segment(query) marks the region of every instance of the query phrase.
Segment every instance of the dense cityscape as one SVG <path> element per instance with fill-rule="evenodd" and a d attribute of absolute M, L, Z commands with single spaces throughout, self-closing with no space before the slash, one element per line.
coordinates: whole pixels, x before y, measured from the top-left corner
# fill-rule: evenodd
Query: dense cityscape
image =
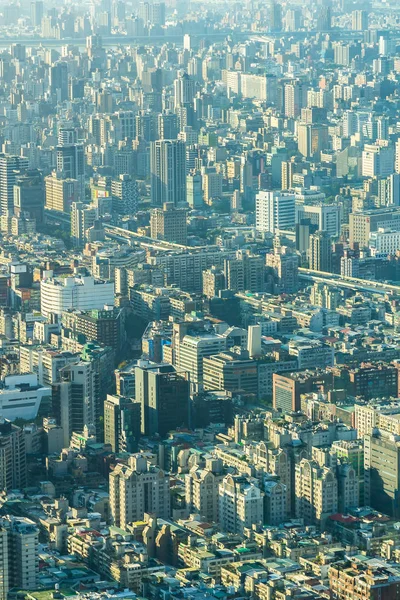
<path fill-rule="evenodd" d="M 238 2 L 93 0 L 58 4 L 51 0 L 2 0 L 0 4 L 0 600 L 400 600 L 400 4 L 395 0 L 275 0 Z"/>

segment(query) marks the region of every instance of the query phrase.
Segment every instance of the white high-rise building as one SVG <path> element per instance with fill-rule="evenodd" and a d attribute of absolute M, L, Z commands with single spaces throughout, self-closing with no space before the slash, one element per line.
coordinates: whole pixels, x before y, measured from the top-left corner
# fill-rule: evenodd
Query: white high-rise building
<path fill-rule="evenodd" d="M 394 171 L 395 156 L 393 146 L 381 146 L 373 144 L 365 144 L 362 156 L 362 177 L 376 177 L 380 176 L 383 177 L 391 175 Z"/>
<path fill-rule="evenodd" d="M 114 283 L 97 280 L 92 277 L 67 277 L 63 278 L 53 277 L 53 271 L 46 271 L 40 285 L 41 301 L 41 314 L 46 317 L 53 313 L 61 316 L 62 312 L 71 309 L 87 310 L 98 309 L 102 309 L 106 305 L 114 305 Z"/>
<path fill-rule="evenodd" d="M 234 533 L 243 534 L 244 528 L 252 528 L 253 525 L 260 526 L 263 522 L 264 493 L 248 478 L 241 475 L 227 475 L 222 481 L 219 486 L 219 520 L 222 531 Z"/>
<path fill-rule="evenodd" d="M 125 530 L 127 523 L 143 520 L 144 513 L 154 513 L 156 517 L 168 519 L 170 515 L 170 480 L 169 475 L 159 468 L 149 463 L 144 455 L 136 454 L 130 456 L 128 465 L 118 464 L 109 476 L 110 490 L 110 503 L 112 519 L 115 525 Z"/>
<path fill-rule="evenodd" d="M 274 234 L 279 230 L 283 230 L 294 229 L 295 225 L 295 194 L 290 192 L 264 191 L 260 191 L 256 197 L 256 230 L 263 232 L 268 232 Z"/>

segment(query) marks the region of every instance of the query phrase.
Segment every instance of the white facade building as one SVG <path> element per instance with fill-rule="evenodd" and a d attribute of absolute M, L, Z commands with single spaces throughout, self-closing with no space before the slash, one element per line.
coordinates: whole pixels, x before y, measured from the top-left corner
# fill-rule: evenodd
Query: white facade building
<path fill-rule="evenodd" d="M 26 420 L 35 419 L 38 413 L 42 399 L 47 396 L 51 396 L 51 387 L 39 386 L 37 374 L 33 373 L 8 375 L 4 378 L 3 387 L 0 391 L 0 417 L 12 421 L 18 418 Z"/>
<path fill-rule="evenodd" d="M 294 229 L 295 225 L 295 197 L 294 193 L 288 192 L 266 191 L 260 191 L 256 197 L 256 230 L 263 232 L 268 232 L 274 234 L 278 230 L 283 230 Z"/>
<path fill-rule="evenodd" d="M 370 247 L 374 249 L 374 254 L 395 254 L 400 248 L 400 231 L 394 231 L 390 229 L 378 228 L 377 232 L 370 232 Z"/>
<path fill-rule="evenodd" d="M 44 275 L 40 288 L 41 292 L 41 312 L 43 316 L 47 317 L 52 313 L 59 315 L 64 311 L 71 309 L 87 310 L 98 309 L 102 309 L 106 305 L 114 305 L 114 283 L 96 280 L 92 277 L 74 277 L 56 278 L 52 276 L 52 271 L 47 271 Z"/>
<path fill-rule="evenodd" d="M 252 528 L 253 525 L 260 526 L 263 522 L 264 498 L 264 493 L 253 483 L 247 478 L 240 475 L 227 475 L 222 481 L 219 486 L 219 514 L 220 524 L 222 531 L 227 532 L 243 534 L 244 528 Z"/>

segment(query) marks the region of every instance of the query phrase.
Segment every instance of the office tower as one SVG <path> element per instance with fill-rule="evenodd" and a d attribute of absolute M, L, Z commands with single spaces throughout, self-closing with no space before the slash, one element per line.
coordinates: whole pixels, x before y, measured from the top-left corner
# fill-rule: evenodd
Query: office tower
<path fill-rule="evenodd" d="M 276 410 L 280 410 L 284 414 L 292 412 L 296 412 L 301 410 L 301 393 L 305 393 L 305 383 L 298 377 L 294 374 L 281 375 L 277 373 L 273 373 L 273 406 Z"/>
<path fill-rule="evenodd" d="M 203 271 L 202 275 L 203 279 L 203 294 L 208 298 L 213 298 L 218 296 L 219 291 L 225 289 L 225 278 L 223 272 L 219 269 L 215 267 L 211 267 L 210 269 Z"/>
<path fill-rule="evenodd" d="M 248 394 L 256 397 L 258 392 L 258 382 L 257 363 L 250 359 L 237 353 L 224 351 L 225 352 L 203 358 L 203 381 L 205 390 L 225 390 L 234 394 Z"/>
<path fill-rule="evenodd" d="M 111 515 L 114 525 L 123 529 L 130 523 L 143 520 L 144 513 L 153 513 L 156 517 L 167 520 L 170 516 L 170 477 L 164 471 L 148 462 L 145 456 L 136 454 L 129 457 L 127 465 L 119 463 L 110 474 L 109 478 Z"/>
<path fill-rule="evenodd" d="M 295 465 L 295 493 L 296 517 L 304 520 L 305 524 L 311 524 L 323 527 L 327 519 L 338 511 L 338 485 L 336 475 L 334 470 L 326 466 L 321 466 L 314 460 L 301 459 L 300 463 Z"/>
<path fill-rule="evenodd" d="M 0 519 L 0 543 L 3 548 L 4 555 L 4 561 L 1 565 L 0 572 L 1 573 L 8 563 L 8 589 L 13 588 L 23 590 L 35 590 L 38 585 L 39 563 L 39 530 L 36 524 L 28 518 L 12 516 L 8 515 Z M 8 542 L 6 551 L 6 538 Z M 0 582 L 3 575 L 0 574 Z M 5 586 L 3 582 L 3 590 Z"/>
<path fill-rule="evenodd" d="M 299 116 L 302 108 L 306 105 L 306 99 L 307 85 L 299 81 L 295 81 L 294 83 L 286 84 L 284 87 L 284 101 L 285 115 L 288 117 L 295 118 Z"/>
<path fill-rule="evenodd" d="M 310 235 L 309 252 L 309 268 L 312 270 L 327 272 L 331 272 L 332 256 L 332 240 L 330 235 L 325 231 L 318 230 L 314 234 Z"/>
<path fill-rule="evenodd" d="M 63 174 L 64 178 L 76 179 L 78 182 L 78 192 L 81 200 L 85 199 L 85 164 L 84 147 L 80 144 L 70 144 L 68 145 L 58 145 L 56 148 L 56 159 L 57 171 Z"/>
<path fill-rule="evenodd" d="M 331 22 L 332 18 L 330 6 L 320 6 L 318 12 L 316 26 L 316 30 L 320 32 L 326 32 L 331 30 Z"/>
<path fill-rule="evenodd" d="M 351 27 L 353 31 L 359 31 L 365 33 L 368 29 L 368 12 L 365 10 L 354 10 L 352 13 L 352 25 Z"/>
<path fill-rule="evenodd" d="M 376 144 L 365 144 L 362 154 L 362 177 L 388 177 L 395 171 L 395 156 L 394 149 L 391 145 L 385 146 L 380 146 Z"/>
<path fill-rule="evenodd" d="M 195 95 L 196 87 L 194 79 L 185 72 L 181 72 L 178 77 L 174 82 L 174 104 L 175 108 L 181 106 L 185 106 L 192 103 Z"/>
<path fill-rule="evenodd" d="M 281 230 L 287 230 L 294 229 L 295 225 L 295 195 L 287 192 L 271 192 L 260 191 L 256 197 L 256 230 L 263 232 L 268 232 L 274 234 Z"/>
<path fill-rule="evenodd" d="M 33 27 L 40 27 L 43 16 L 43 1 L 41 0 L 35 0 L 31 2 L 31 22 Z"/>
<path fill-rule="evenodd" d="M 13 489 L 22 489 L 26 484 L 26 465 L 25 440 L 23 430 L 5 419 L 0 419 L 0 491 L 9 491 Z"/>
<path fill-rule="evenodd" d="M 154 25 L 163 26 L 165 23 L 165 2 L 160 2 L 156 3 L 144 1 L 145 2 L 140 2 L 139 6 L 138 15 L 140 19 L 142 19 L 145 25 Z"/>
<path fill-rule="evenodd" d="M 42 316 L 48 317 L 53 313 L 60 316 L 65 311 L 70 309 L 87 310 L 102 309 L 106 306 L 114 306 L 114 283 L 101 281 L 97 280 L 92 277 L 53 277 L 51 271 L 45 273 L 40 285 L 41 309 Z"/>
<path fill-rule="evenodd" d="M 165 139 L 169 139 L 176 140 L 178 135 L 178 124 L 177 115 L 171 112 L 164 111 L 162 114 L 158 115 L 158 139 L 162 140 Z"/>
<path fill-rule="evenodd" d="M 88 229 L 93 226 L 97 218 L 97 212 L 94 207 L 84 204 L 81 202 L 74 202 L 71 206 L 71 239 L 74 246 L 79 247 L 83 246 L 86 240 L 87 232 Z"/>
<path fill-rule="evenodd" d="M 136 214 L 139 200 L 139 192 L 137 183 L 129 174 L 122 174 L 117 178 L 112 180 L 111 184 L 112 204 L 113 208 L 118 214 L 127 215 L 132 215 Z"/>
<path fill-rule="evenodd" d="M 61 174 L 54 171 L 51 175 L 44 178 L 45 188 L 45 203 L 46 209 L 69 213 L 73 203 L 78 202 L 78 183 L 76 179 L 64 179 Z"/>
<path fill-rule="evenodd" d="M 194 466 L 185 477 L 185 493 L 186 503 L 191 513 L 196 513 L 204 516 L 207 522 L 219 522 L 219 485 L 223 478 L 223 463 L 221 459 L 215 458 L 207 458 L 204 467 Z"/>
<path fill-rule="evenodd" d="M 273 32 L 278 32 L 282 30 L 282 8 L 277 0 L 270 0 L 269 7 L 270 30 Z"/>
<path fill-rule="evenodd" d="M 200 209 L 203 205 L 203 196 L 202 181 L 202 177 L 200 173 L 196 171 L 191 171 L 186 178 L 186 198 L 190 208 L 193 209 Z"/>
<path fill-rule="evenodd" d="M 400 515 L 400 443 L 397 436 L 380 429 L 376 429 L 371 433 L 364 435 L 364 450 L 365 504 L 383 512 L 393 518 L 398 519 Z"/>
<path fill-rule="evenodd" d="M 142 420 L 141 431 L 143 435 L 153 435 L 158 434 L 162 437 L 166 436 L 168 432 L 189 423 L 189 376 L 187 372 L 180 370 L 176 370 L 169 364 L 158 365 L 154 363 L 149 363 L 135 368 L 135 399 L 141 403 L 141 410 Z"/>
<path fill-rule="evenodd" d="M 25 173 L 17 176 L 15 182 L 13 190 L 14 200 L 14 213 L 19 219 L 25 213 L 29 214 L 30 218 L 35 219 L 37 224 L 42 224 L 44 217 L 44 212 L 45 194 L 43 178 L 41 173 L 36 169 L 24 171 Z"/>
<path fill-rule="evenodd" d="M 266 254 L 266 264 L 267 268 L 271 269 L 274 277 L 274 292 L 292 294 L 297 292 L 298 288 L 298 278 L 299 256 L 293 253 L 290 248 L 284 246 L 277 249 L 276 248 L 273 254 Z"/>
<path fill-rule="evenodd" d="M 67 145 L 76 144 L 78 140 L 77 139 L 77 131 L 75 127 L 61 126 L 58 130 L 57 140 L 59 145 Z"/>
<path fill-rule="evenodd" d="M 263 516 L 264 494 L 250 479 L 240 475 L 226 475 L 219 485 L 219 520 L 222 531 L 228 533 L 243 534 L 245 528 L 259 527 L 263 522 Z"/>
<path fill-rule="evenodd" d="M 293 185 L 293 176 L 295 172 L 295 163 L 291 161 L 282 161 L 281 166 L 281 188 L 283 191 L 292 189 Z"/>
<path fill-rule="evenodd" d="M 61 61 L 50 66 L 49 75 L 49 81 L 50 93 L 55 99 L 57 103 L 62 102 L 68 99 L 68 66 L 67 62 Z"/>
<path fill-rule="evenodd" d="M 0 200 L 1 214 L 6 215 L 8 210 L 12 215 L 14 207 L 14 187 L 16 180 L 18 174 L 22 174 L 29 166 L 29 160 L 23 157 L 15 156 L 2 153 L 0 156 Z"/>
<path fill-rule="evenodd" d="M 114 395 L 107 395 L 104 405 L 104 441 L 112 446 L 112 452 L 119 453 L 127 452 L 132 453 L 136 452 L 140 435 L 141 413 L 141 407 L 140 403 L 131 398 Z"/>
<path fill-rule="evenodd" d="M 306 204 L 296 204 L 296 225 L 306 221 L 320 230 L 326 231 L 330 236 L 335 237 L 339 236 L 341 224 L 340 219 L 340 206 L 337 204 L 321 204 L 323 203 L 310 205 Z"/>
<path fill-rule="evenodd" d="M 150 219 L 151 235 L 152 239 L 161 240 L 178 244 L 186 245 L 187 241 L 187 213 L 185 209 L 175 208 L 174 203 L 165 203 L 162 209 L 158 208 L 152 210 Z"/>
<path fill-rule="evenodd" d="M 215 167 L 208 167 L 204 169 L 202 182 L 203 186 L 204 200 L 206 204 L 210 205 L 214 199 L 222 197 L 223 185 L 223 177 L 222 173 L 216 171 Z"/>
<path fill-rule="evenodd" d="M 95 362 L 81 360 L 75 363 L 67 365 L 60 370 L 60 382 L 53 384 L 52 397 L 54 412 L 57 416 L 57 422 L 63 428 L 64 444 L 69 445 L 70 438 L 73 432 L 82 433 L 86 425 L 90 431 L 98 428 L 99 422 L 103 409 L 100 404 L 99 375 L 96 371 Z"/>
<path fill-rule="evenodd" d="M 314 124 L 299 123 L 298 128 L 298 148 L 300 153 L 306 158 L 319 160 L 320 158 L 321 151 L 328 148 L 328 126 L 321 124 Z"/>
<path fill-rule="evenodd" d="M 151 200 L 153 206 L 160 207 L 167 202 L 171 202 L 178 206 L 183 206 L 186 202 L 186 179 L 185 156 L 185 142 L 174 140 L 159 140 L 151 142 L 150 151 Z"/>
<path fill-rule="evenodd" d="M 392 207 L 388 208 L 382 208 L 354 213 L 350 213 L 349 218 L 349 238 L 350 244 L 355 243 L 359 244 L 360 248 L 368 247 L 371 233 L 376 231 L 380 228 L 385 228 L 387 224 L 393 231 L 400 230 L 400 209 L 397 207 Z"/>

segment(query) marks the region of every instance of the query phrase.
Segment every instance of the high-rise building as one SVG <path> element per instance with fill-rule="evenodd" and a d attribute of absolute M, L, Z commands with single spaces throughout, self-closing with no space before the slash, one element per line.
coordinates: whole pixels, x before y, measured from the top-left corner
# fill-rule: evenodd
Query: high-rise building
<path fill-rule="evenodd" d="M 0 421 L 0 491 L 8 491 L 14 489 L 22 489 L 26 484 L 26 465 L 25 440 L 23 430 L 9 421 L 2 418 Z"/>
<path fill-rule="evenodd" d="M 315 123 L 299 123 L 298 128 L 298 147 L 299 151 L 305 158 L 319 160 L 320 156 L 322 150 L 327 149 L 328 145 L 328 129 L 327 125 Z"/>
<path fill-rule="evenodd" d="M 95 308 L 90 311 L 75 310 L 71 309 L 62 313 L 62 329 L 61 333 L 64 344 L 64 338 L 67 338 L 78 341 L 79 345 L 83 345 L 88 342 L 94 341 L 99 344 L 113 348 L 118 354 L 121 350 L 124 339 L 123 331 L 124 323 L 123 313 L 122 309 L 109 306 L 101 310 Z"/>
<path fill-rule="evenodd" d="M 163 113 L 158 115 L 158 139 L 165 139 L 176 140 L 178 135 L 178 121 L 176 113 L 168 112 L 164 111 Z"/>
<path fill-rule="evenodd" d="M 211 204 L 214 199 L 222 197 L 223 185 L 223 178 L 222 173 L 217 172 L 215 167 L 209 167 L 204 169 L 202 182 L 203 184 L 204 199 L 207 204 Z"/>
<path fill-rule="evenodd" d="M 295 194 L 287 192 L 261 191 L 256 195 L 256 230 L 263 232 L 268 232 L 274 234 L 279 230 L 287 230 L 294 229 L 295 225 Z"/>
<path fill-rule="evenodd" d="M 8 536 L 8 532 L 0 522 L 0 559 L 2 567 L 0 570 L 0 600 L 7 600 L 9 588 L 9 559 Z"/>
<path fill-rule="evenodd" d="M 382 146 L 377 144 L 365 144 L 362 154 L 362 177 L 388 177 L 394 172 L 395 156 L 394 148 L 390 145 L 386 146 Z"/>
<path fill-rule="evenodd" d="M 35 0 L 31 2 L 31 22 L 33 27 L 40 27 L 43 16 L 43 1 L 41 0 Z"/>
<path fill-rule="evenodd" d="M 44 179 L 45 185 L 45 202 L 46 209 L 69 213 L 73 202 L 78 202 L 78 183 L 76 179 L 64 179 L 61 174 L 55 171 Z"/>
<path fill-rule="evenodd" d="M 216 354 L 226 349 L 227 343 L 225 337 L 214 332 L 206 330 L 204 321 L 194 323 L 190 322 L 174 323 L 173 328 L 173 363 L 177 368 L 190 373 L 190 383 L 193 391 L 197 392 L 203 390 L 203 357 L 210 356 Z"/>
<path fill-rule="evenodd" d="M 331 272 L 332 260 L 332 240 L 330 235 L 325 231 L 318 230 L 314 234 L 310 235 L 309 242 L 309 268 L 312 270 L 327 272 Z"/>
<path fill-rule="evenodd" d="M 219 291 L 225 289 L 225 278 L 223 272 L 219 269 L 215 267 L 211 267 L 210 269 L 203 271 L 202 278 L 203 276 L 203 294 L 208 298 L 213 298 L 217 296 Z"/>
<path fill-rule="evenodd" d="M 266 266 L 271 269 L 274 277 L 274 292 L 292 294 L 298 290 L 298 278 L 299 256 L 292 252 L 290 248 L 284 246 L 277 249 L 276 248 L 273 254 L 266 254 Z"/>
<path fill-rule="evenodd" d="M 365 504 L 385 513 L 390 516 L 398 519 L 400 515 L 400 443 L 397 436 L 380 429 L 375 429 L 372 433 L 364 436 L 364 468 L 365 486 L 364 490 L 365 498 Z"/>
<path fill-rule="evenodd" d="M 57 103 L 62 102 L 68 99 L 68 63 L 64 61 L 59 61 L 51 66 L 49 72 L 49 82 L 50 92 L 55 99 Z"/>
<path fill-rule="evenodd" d="M 128 523 L 143 520 L 144 513 L 154 513 L 155 517 L 167 519 L 170 517 L 170 480 L 169 475 L 159 468 L 149 463 L 144 455 L 136 454 L 129 457 L 127 465 L 119 463 L 109 475 L 110 493 L 110 505 L 112 518 L 115 525 L 125 530 Z"/>
<path fill-rule="evenodd" d="M 258 380 L 257 363 L 249 358 L 240 355 L 233 352 L 225 352 L 203 358 L 203 381 L 205 390 L 225 390 L 234 393 L 248 394 L 257 397 L 258 389 Z"/>
<path fill-rule="evenodd" d="M 269 7 L 270 29 L 273 32 L 278 32 L 282 30 L 282 7 L 277 0 L 270 0 Z"/>
<path fill-rule="evenodd" d="M 96 280 L 92 277 L 68 277 L 60 278 L 54 277 L 51 271 L 46 273 L 41 282 L 40 292 L 41 300 L 41 314 L 46 317 L 53 313 L 60 316 L 65 311 L 70 309 L 87 310 L 102 309 L 106 306 L 114 306 L 114 283 L 105 282 Z"/>
<path fill-rule="evenodd" d="M 71 206 L 71 239 L 74 246 L 79 247 L 83 246 L 87 238 L 87 232 L 89 228 L 92 228 L 97 218 L 97 212 L 95 208 L 81 202 L 74 202 Z"/>
<path fill-rule="evenodd" d="M 151 199 L 152 205 L 156 207 L 160 207 L 167 202 L 171 202 L 177 206 L 183 206 L 186 202 L 186 177 L 185 154 L 185 142 L 176 140 L 159 140 L 151 143 L 150 150 Z"/>
<path fill-rule="evenodd" d="M 341 222 L 340 217 L 340 206 L 337 204 L 327 204 L 322 203 L 318 204 L 296 204 L 296 224 L 300 223 L 305 220 L 309 220 L 310 224 L 317 226 L 317 230 L 326 231 L 331 237 L 337 237 L 340 233 Z"/>
<path fill-rule="evenodd" d="M 263 519 L 264 493 L 260 490 L 258 486 L 249 479 L 240 475 L 226 475 L 219 485 L 219 520 L 222 531 L 233 533 L 242 534 L 245 528 L 262 525 Z"/>
<path fill-rule="evenodd" d="M 189 372 L 174 369 L 173 365 L 165 364 L 146 363 L 135 368 L 135 398 L 141 405 L 142 424 L 141 429 L 143 435 L 153 435 L 157 433 L 162 437 L 166 436 L 168 432 L 180 426 L 189 424 Z"/>
<path fill-rule="evenodd" d="M 165 203 L 162 209 L 160 208 L 156 208 L 152 210 L 150 219 L 151 235 L 152 239 L 161 240 L 178 244 L 186 245 L 187 241 L 187 214 L 185 209 L 181 208 L 175 208 L 174 203 Z"/>
<path fill-rule="evenodd" d="M 8 576 L 3 574 L 3 590 L 6 586 L 6 581 L 8 578 L 8 589 L 35 590 L 38 584 L 39 564 L 39 530 L 36 524 L 28 518 L 12 516 L 6 516 L 0 519 L 0 550 L 2 547 L 4 560 L 2 562 L 0 572 L 0 583 L 2 579 L 2 572 L 8 564 Z M 0 587 L 0 598 L 2 591 Z M 6 549 L 6 539 L 8 543 Z"/>
<path fill-rule="evenodd" d="M 299 463 L 295 465 L 295 488 L 296 510 L 296 517 L 304 519 L 305 524 L 315 524 L 323 527 L 328 517 L 338 512 L 338 485 L 336 475 L 334 470 L 325 466 L 321 466 L 314 460 L 302 459 Z"/>
<path fill-rule="evenodd" d="M 113 208 L 118 214 L 129 215 L 134 215 L 137 211 L 139 196 L 138 186 L 136 181 L 128 174 L 121 174 L 118 179 L 113 179 L 111 183 L 112 204 Z"/>
<path fill-rule="evenodd" d="M 121 453 L 125 452 L 132 453 L 136 452 L 140 435 L 141 413 L 141 404 L 133 399 L 115 395 L 107 395 L 104 405 L 104 442 L 110 444 L 114 453 Z"/>
<path fill-rule="evenodd" d="M 2 153 L 0 156 L 0 206 L 2 215 L 6 215 L 8 210 L 12 215 L 14 208 L 14 187 L 18 174 L 22 174 L 29 166 L 29 162 L 27 158 L 23 157 L 15 156 Z"/>
<path fill-rule="evenodd" d="M 350 244 L 358 243 L 360 248 L 369 247 L 370 233 L 375 232 L 380 228 L 389 228 L 393 231 L 400 230 L 400 209 L 397 207 L 390 207 L 351 213 L 349 215 L 349 240 Z"/>
<path fill-rule="evenodd" d="M 67 448 L 73 432 L 81 434 L 86 426 L 92 431 L 98 426 L 100 417 L 104 409 L 100 405 L 99 377 L 94 362 L 81 360 L 81 361 L 67 365 L 60 370 L 60 382 L 54 384 L 52 392 L 53 409 L 58 418 L 58 424 L 63 428 L 64 443 Z"/>
<path fill-rule="evenodd" d="M 193 467 L 185 477 L 185 494 L 187 506 L 191 512 L 199 514 L 205 517 L 208 522 L 219 522 L 219 485 L 223 477 L 223 464 L 221 459 L 215 458 L 206 458 L 204 469 L 198 466 Z"/>
<path fill-rule="evenodd" d="M 174 82 L 174 103 L 175 107 L 186 105 L 192 103 L 195 95 L 195 91 L 196 87 L 194 79 L 186 73 L 182 72 Z"/>
<path fill-rule="evenodd" d="M 69 144 L 67 145 L 58 145 L 56 148 L 56 159 L 57 171 L 63 174 L 63 178 L 67 178 L 76 179 L 78 182 L 78 193 L 81 200 L 84 200 L 85 196 L 85 164 L 84 147 L 80 144 Z"/>
<path fill-rule="evenodd" d="M 187 202 L 191 209 L 200 209 L 203 205 L 203 198 L 202 177 L 200 173 L 195 171 L 189 172 L 186 178 Z"/>
<path fill-rule="evenodd" d="M 13 191 L 14 199 L 14 214 L 18 217 L 22 217 L 26 212 L 30 218 L 35 219 L 37 224 L 42 224 L 44 217 L 44 213 L 45 193 L 42 175 L 37 169 L 26 170 L 25 173 L 16 177 Z"/>
<path fill-rule="evenodd" d="M 352 13 L 352 30 L 355 31 L 366 32 L 368 29 L 368 12 L 365 10 L 354 10 Z"/>

